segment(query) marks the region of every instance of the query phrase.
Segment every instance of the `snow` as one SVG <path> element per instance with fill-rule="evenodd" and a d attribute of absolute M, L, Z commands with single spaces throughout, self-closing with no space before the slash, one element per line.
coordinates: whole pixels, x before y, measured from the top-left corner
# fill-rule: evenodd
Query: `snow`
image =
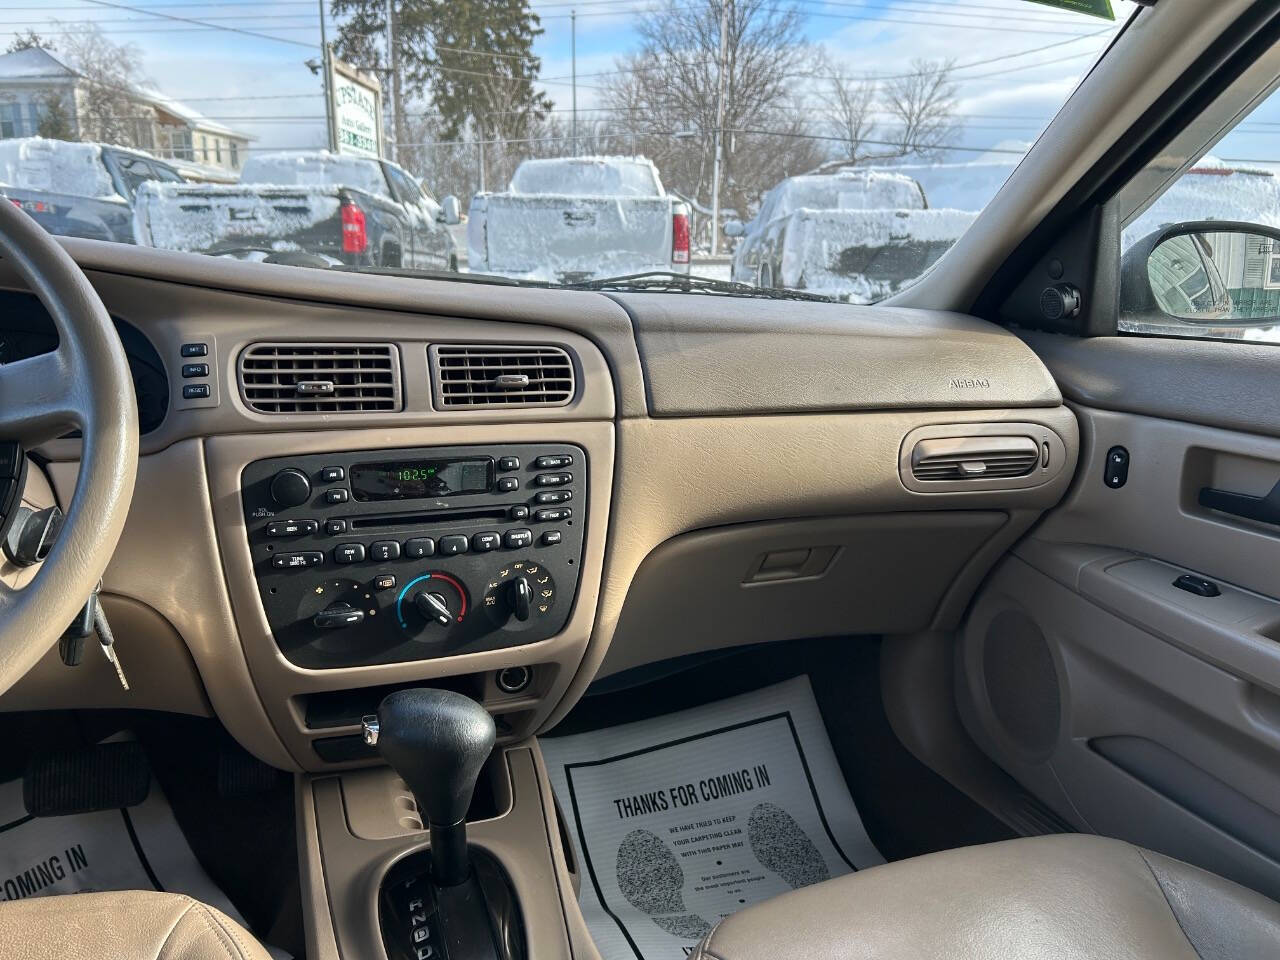
<path fill-rule="evenodd" d="M 71 142 L 34 137 L 0 140 L 0 184 L 20 189 L 37 190 L 93 198 L 120 200 L 111 177 L 102 160 L 102 148 L 100 144 Z"/>
<path fill-rule="evenodd" d="M 268 237 L 272 251 L 289 251 L 301 249 L 298 245 L 282 238 L 339 215 L 339 200 L 333 187 L 263 187 L 249 191 L 239 185 L 189 185 L 150 181 L 141 185 L 136 194 L 134 212 L 135 234 L 144 245 L 185 252 L 203 252 L 224 241 L 232 246 L 237 238 L 252 239 L 257 243 Z"/>
<path fill-rule="evenodd" d="M 1208 156 L 1181 176 L 1166 192 L 1123 230 L 1121 247 L 1126 249 L 1138 240 L 1165 225 L 1211 219 L 1250 222 L 1280 227 L 1280 175 L 1264 166 L 1234 167 Z"/>
<path fill-rule="evenodd" d="M 239 133 L 220 123 L 211 120 L 196 110 L 181 102 L 173 99 L 154 89 L 146 87 L 138 87 L 137 92 L 139 96 L 160 109 L 182 120 L 190 127 L 210 133 L 216 133 L 240 139 L 254 139 L 246 135 Z"/>
<path fill-rule="evenodd" d="M 780 284 L 867 304 L 887 296 L 920 274 L 966 231 L 976 217 L 976 212 L 951 209 L 907 210 L 898 209 L 828 210 L 799 209 L 789 218 L 781 260 Z M 894 255 L 876 257 L 884 265 L 882 273 L 855 273 L 840 264 L 843 257 L 852 248 L 892 251 Z"/>
<path fill-rule="evenodd" d="M 788 216 L 798 209 L 921 209 L 926 205 L 919 188 L 911 178 L 895 171 L 865 168 L 824 175 L 807 175 L 788 178 L 768 193 L 762 205 L 762 223 L 769 223 Z"/>
<path fill-rule="evenodd" d="M 376 160 L 335 154 L 325 151 L 312 151 L 304 153 L 268 153 L 252 156 L 245 162 L 240 179 L 241 184 L 293 186 L 344 186 L 389 198 L 389 189 L 380 165 Z"/>
<path fill-rule="evenodd" d="M 41 47 L 31 47 L 23 50 L 0 55 L 0 78 L 7 79 L 63 77 L 74 77 L 76 73 Z"/>
<path fill-rule="evenodd" d="M 526 160 L 520 164 L 512 178 L 509 193 L 525 195 L 559 195 L 609 197 L 660 197 L 665 194 L 654 163 L 643 157 L 584 156 Z"/>

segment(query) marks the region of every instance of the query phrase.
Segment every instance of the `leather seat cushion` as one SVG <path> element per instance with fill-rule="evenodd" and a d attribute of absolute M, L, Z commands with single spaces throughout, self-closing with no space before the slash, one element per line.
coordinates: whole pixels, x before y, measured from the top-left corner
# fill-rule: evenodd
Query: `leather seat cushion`
<path fill-rule="evenodd" d="M 933 960 L 1080 960 L 1102 958 L 1147 958 L 1165 960 L 1236 960 L 1280 956 L 1280 904 L 1205 871 L 1120 841 L 1091 836 L 1067 835 L 1021 839 L 948 851 L 876 867 L 777 897 L 724 919 L 695 951 L 695 960 L 855 960 Z"/>
<path fill-rule="evenodd" d="M 0 944 L 4 944 L 5 956 L 21 960 L 270 960 L 269 955 L 253 936 L 216 909 L 182 895 L 155 892 L 125 891 L 42 897 L 0 904 Z"/>

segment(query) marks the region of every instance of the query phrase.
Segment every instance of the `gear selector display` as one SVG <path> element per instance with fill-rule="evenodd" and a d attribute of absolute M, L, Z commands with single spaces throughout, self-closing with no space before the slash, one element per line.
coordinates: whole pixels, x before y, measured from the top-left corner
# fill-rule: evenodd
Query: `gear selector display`
<path fill-rule="evenodd" d="M 277 645 L 289 662 L 312 670 L 409 661 L 516 646 L 546 639 L 564 630 L 577 589 L 585 522 L 587 454 L 579 447 L 561 444 L 512 444 L 499 447 L 419 448 L 321 454 L 262 460 L 247 465 L 242 476 L 242 501 L 258 590 Z"/>

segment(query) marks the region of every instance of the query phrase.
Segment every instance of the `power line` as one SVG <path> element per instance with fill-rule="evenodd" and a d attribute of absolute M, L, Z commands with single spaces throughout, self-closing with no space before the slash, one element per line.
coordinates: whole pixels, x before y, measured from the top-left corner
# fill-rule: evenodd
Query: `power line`
<path fill-rule="evenodd" d="M 107 0 L 87 0 L 87 2 L 100 6 L 140 13 L 167 20 L 171 20 L 262 39 L 272 40 L 283 43 L 314 49 L 315 45 L 285 38 L 277 37 L 235 27 L 209 23 L 196 19 L 177 15 L 162 13 Z"/>

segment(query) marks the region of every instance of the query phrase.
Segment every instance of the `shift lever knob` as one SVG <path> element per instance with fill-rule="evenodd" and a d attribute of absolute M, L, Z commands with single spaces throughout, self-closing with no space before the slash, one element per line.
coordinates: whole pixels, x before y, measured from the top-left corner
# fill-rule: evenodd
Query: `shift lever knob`
<path fill-rule="evenodd" d="M 481 705 L 460 693 L 431 689 L 406 689 L 387 695 L 378 708 L 376 742 L 381 755 L 409 785 L 430 828 L 434 881 L 443 887 L 464 882 L 470 871 L 465 832 L 465 818 L 480 771 L 494 748 L 496 733 L 493 719 Z"/>

